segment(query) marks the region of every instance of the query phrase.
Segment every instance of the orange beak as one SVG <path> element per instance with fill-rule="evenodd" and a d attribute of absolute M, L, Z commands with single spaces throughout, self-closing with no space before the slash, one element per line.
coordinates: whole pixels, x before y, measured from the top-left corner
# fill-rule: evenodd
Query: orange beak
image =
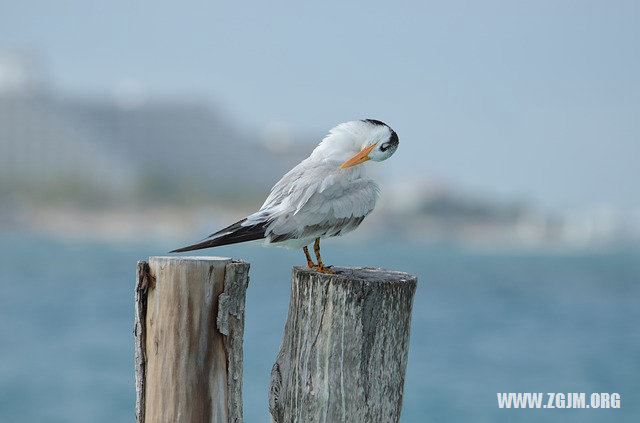
<path fill-rule="evenodd" d="M 376 143 L 372 145 L 363 149 L 353 157 L 343 163 L 339 168 L 345 168 L 354 166 L 365 162 L 370 160 L 369 154 L 375 147 L 378 144 Z"/>

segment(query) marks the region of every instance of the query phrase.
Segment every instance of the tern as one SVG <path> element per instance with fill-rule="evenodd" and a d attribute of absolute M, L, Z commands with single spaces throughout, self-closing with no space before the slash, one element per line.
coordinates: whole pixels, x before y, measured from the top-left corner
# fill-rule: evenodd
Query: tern
<path fill-rule="evenodd" d="M 380 162 L 392 157 L 400 142 L 395 131 L 385 123 L 375 119 L 364 119 L 340 124 L 332 129 L 308 157 L 283 176 L 273 187 L 265 202 L 258 211 L 211 235 L 199 243 L 171 251 L 171 253 L 190 251 L 249 241 L 264 240 L 265 244 L 295 248 L 302 248 L 306 256 L 307 266 L 323 273 L 333 273 L 330 266 L 324 266 L 320 253 L 320 239 L 343 235 L 357 228 L 373 210 L 379 195 L 379 186 L 366 175 L 365 162 Z M 310 257 L 308 246 L 313 243 L 317 264 Z"/>

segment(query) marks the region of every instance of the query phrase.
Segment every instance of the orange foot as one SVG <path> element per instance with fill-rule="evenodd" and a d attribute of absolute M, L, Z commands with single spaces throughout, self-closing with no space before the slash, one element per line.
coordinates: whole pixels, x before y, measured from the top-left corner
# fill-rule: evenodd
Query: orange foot
<path fill-rule="evenodd" d="M 335 271 L 330 269 L 332 266 L 314 265 L 308 267 L 312 268 L 318 272 L 326 274 L 336 274 L 336 272 Z"/>

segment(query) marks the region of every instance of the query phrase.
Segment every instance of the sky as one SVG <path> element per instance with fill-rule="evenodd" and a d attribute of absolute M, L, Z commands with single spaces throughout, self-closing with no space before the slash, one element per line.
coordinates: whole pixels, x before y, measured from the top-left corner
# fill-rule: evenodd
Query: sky
<path fill-rule="evenodd" d="M 300 132 L 322 134 L 341 121 L 372 117 L 389 123 L 400 136 L 400 148 L 393 158 L 383 164 L 386 178 L 397 181 L 435 178 L 473 193 L 526 200 L 548 210 L 562 211 L 605 205 L 624 211 L 640 211 L 640 165 L 640 1 L 561 1 L 321 2 L 226 2 L 202 1 L 164 2 L 111 0 L 107 2 L 65 1 L 0 1 L 0 49 L 36 52 L 44 58 L 54 89 L 76 95 L 111 95 L 124 85 L 133 83 L 151 96 L 196 97 L 212 103 L 242 127 L 260 129 L 273 122 L 283 122 Z"/>

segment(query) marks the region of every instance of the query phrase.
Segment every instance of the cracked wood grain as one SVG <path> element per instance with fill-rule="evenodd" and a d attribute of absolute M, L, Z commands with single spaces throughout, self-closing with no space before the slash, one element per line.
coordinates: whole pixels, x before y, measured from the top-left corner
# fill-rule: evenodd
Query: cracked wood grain
<path fill-rule="evenodd" d="M 398 422 L 400 417 L 408 353 L 411 312 L 417 279 L 409 274 L 379 269 L 336 268 L 337 274 L 322 274 L 306 268 L 294 268 L 292 282 L 289 312 L 280 349 L 272 370 L 269 394 L 269 403 L 272 422 L 280 423 L 303 422 Z"/>
<path fill-rule="evenodd" d="M 145 352 L 146 334 L 146 326 L 145 322 L 146 318 L 147 291 L 149 286 L 153 284 L 151 276 L 148 262 L 144 261 L 139 261 L 137 265 L 135 294 L 134 347 L 135 385 L 136 389 L 136 421 L 139 423 L 144 423 L 144 402 L 145 398 L 144 391 L 144 383 L 146 356 Z"/>
<path fill-rule="evenodd" d="M 135 328 L 136 362 L 136 416 L 139 423 L 149 423 L 175 421 L 186 422 L 242 422 L 242 344 L 244 329 L 244 307 L 248 278 L 249 264 L 216 257 L 151 257 L 148 263 L 138 266 L 138 281 L 136 291 L 136 324 Z"/>

